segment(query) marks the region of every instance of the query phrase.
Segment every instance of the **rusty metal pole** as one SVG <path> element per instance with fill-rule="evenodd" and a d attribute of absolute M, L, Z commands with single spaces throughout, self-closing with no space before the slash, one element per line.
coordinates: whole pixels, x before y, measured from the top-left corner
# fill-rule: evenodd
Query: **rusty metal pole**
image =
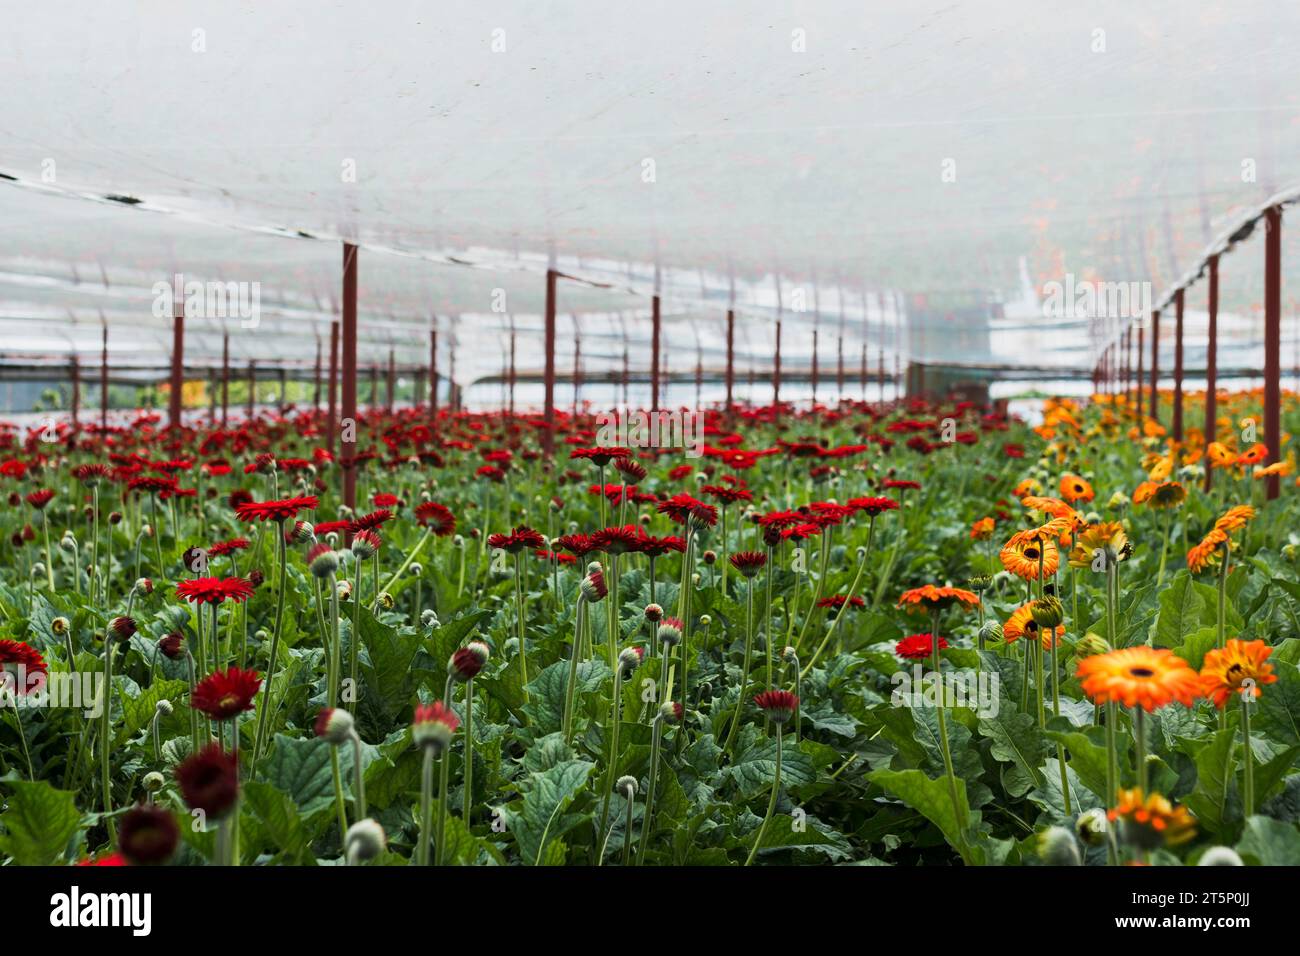
<path fill-rule="evenodd" d="M 725 405 L 728 411 L 732 410 L 733 404 L 734 370 L 734 311 L 729 309 L 726 314 L 726 355 L 725 378 Z"/>
<path fill-rule="evenodd" d="M 396 396 L 396 377 L 395 354 L 394 350 L 390 348 L 388 358 L 386 392 L 386 401 L 387 411 L 390 415 L 394 411 Z"/>
<path fill-rule="evenodd" d="M 101 392 L 101 431 L 107 431 L 107 418 L 109 406 L 109 368 L 108 345 L 108 327 L 106 322 L 102 329 L 101 362 L 101 374 L 100 378 Z"/>
<path fill-rule="evenodd" d="M 79 427 L 80 387 L 80 370 L 78 356 L 74 353 L 71 358 L 70 376 L 71 394 L 71 422 L 74 435 Z"/>
<path fill-rule="evenodd" d="M 1159 395 L 1158 391 L 1159 375 L 1159 334 L 1160 310 L 1153 310 L 1152 315 L 1150 406 L 1149 417 L 1159 423 Z"/>
<path fill-rule="evenodd" d="M 1275 206 L 1266 211 L 1264 303 L 1264 395 L 1265 443 L 1268 449 L 1267 459 L 1270 464 L 1281 461 L 1280 378 L 1281 256 L 1281 208 Z M 1278 497 L 1280 486 L 1279 476 L 1275 474 L 1266 478 L 1267 498 L 1271 500 Z"/>
<path fill-rule="evenodd" d="M 544 415 L 545 427 L 542 434 L 544 451 L 549 456 L 553 454 L 554 448 L 555 402 L 555 378 L 556 368 L 555 359 L 557 274 L 554 269 L 548 269 L 546 276 L 546 290 L 544 326 Z"/>
<path fill-rule="evenodd" d="M 811 405 L 815 407 L 817 400 L 817 390 L 819 382 L 818 351 L 819 331 L 814 324 L 812 340 L 811 381 Z"/>
<path fill-rule="evenodd" d="M 437 424 L 438 418 L 438 329 L 429 329 L 429 425 Z"/>
<path fill-rule="evenodd" d="M 1217 435 L 1217 328 L 1219 284 L 1219 255 L 1214 255 L 1208 259 L 1208 283 L 1207 306 L 1208 323 L 1207 338 L 1206 379 L 1204 437 L 1207 444 L 1215 440 Z M 1204 487 L 1207 492 L 1211 490 L 1213 470 L 1206 458 Z"/>
<path fill-rule="evenodd" d="M 657 412 L 659 408 L 661 319 L 660 298 L 657 294 L 652 299 L 651 386 L 651 412 Z"/>
<path fill-rule="evenodd" d="M 338 320 L 332 320 L 330 328 L 330 341 L 329 368 L 327 390 L 327 402 L 326 443 L 331 456 L 336 453 L 337 410 L 339 367 L 340 329 Z"/>
<path fill-rule="evenodd" d="M 184 297 L 176 289 L 173 295 L 173 340 L 171 362 L 169 405 L 169 429 L 177 429 L 181 428 L 184 348 L 184 322 L 185 316 Z"/>
<path fill-rule="evenodd" d="M 226 428 L 228 419 L 229 381 L 230 377 L 229 358 L 229 333 L 223 333 L 221 388 L 221 428 Z"/>
<path fill-rule="evenodd" d="M 251 422 L 254 416 L 255 410 L 256 384 L 256 360 L 250 359 L 248 367 L 248 380 L 247 419 Z"/>
<path fill-rule="evenodd" d="M 322 395 L 322 344 L 319 334 L 316 335 L 316 353 L 314 371 L 313 412 L 319 412 Z"/>
<path fill-rule="evenodd" d="M 1179 289 L 1175 294 L 1175 343 L 1173 413 L 1172 426 L 1174 440 L 1179 442 L 1183 441 L 1183 340 L 1184 318 L 1184 289 Z"/>
<path fill-rule="evenodd" d="M 776 321 L 775 334 L 775 345 L 772 380 L 773 386 L 773 408 L 775 413 L 779 414 L 781 371 L 781 354 L 782 320 L 778 317 Z"/>
<path fill-rule="evenodd" d="M 355 461 L 357 450 L 357 300 L 358 247 L 349 243 L 343 243 L 342 312 L 340 331 L 341 343 L 341 428 L 340 457 L 342 461 L 343 503 L 353 509 L 356 503 L 356 484 Z"/>

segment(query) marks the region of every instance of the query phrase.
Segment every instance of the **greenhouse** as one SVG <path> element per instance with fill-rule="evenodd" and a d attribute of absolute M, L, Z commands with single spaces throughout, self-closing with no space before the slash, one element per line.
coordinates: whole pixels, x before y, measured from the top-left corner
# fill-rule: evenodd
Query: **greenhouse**
<path fill-rule="evenodd" d="M 1044 867 L 1108 868 L 1300 865 L 1300 538 L 1293 433 L 1300 424 L 1300 249 L 1290 222 L 1300 198 L 1300 10 L 1260 2 L 928 3 L 386 3 L 288 2 L 25 6 L 8 11 L 0 69 L 9 96 L 0 125 L 0 487 L 6 548 L 0 559 L 0 867 L 373 867 Z"/>

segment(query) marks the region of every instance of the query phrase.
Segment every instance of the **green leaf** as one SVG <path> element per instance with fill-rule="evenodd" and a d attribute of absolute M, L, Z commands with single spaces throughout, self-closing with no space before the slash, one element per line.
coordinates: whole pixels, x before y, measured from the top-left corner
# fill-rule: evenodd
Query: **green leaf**
<path fill-rule="evenodd" d="M 315 857 L 310 848 L 311 835 L 298 808 L 290 796 L 268 783 L 260 781 L 248 781 L 243 788 L 243 805 L 257 820 L 261 826 L 263 834 L 276 852 L 288 862 L 299 865 L 316 865 Z"/>
<path fill-rule="evenodd" d="M 1181 570 L 1174 577 L 1169 586 L 1159 594 L 1159 613 L 1156 624 L 1154 644 L 1159 647 L 1171 648 L 1178 647 L 1186 643 L 1188 636 L 1200 627 L 1205 601 L 1195 586 L 1195 582 L 1186 570 Z"/>
<path fill-rule="evenodd" d="M 931 779 L 921 770 L 894 771 L 885 769 L 874 771 L 868 775 L 869 779 L 893 794 L 924 816 L 940 830 L 949 844 L 957 850 L 968 864 L 979 863 L 966 837 L 971 817 L 964 780 L 956 780 L 957 803 L 955 810 L 947 778 Z"/>
<path fill-rule="evenodd" d="M 1011 796 L 1022 796 L 1032 787 L 1042 786 L 1043 780 L 1041 769 L 1047 749 L 1043 734 L 1039 731 L 1035 718 L 1028 714 L 1015 712 L 1003 707 L 996 718 L 984 718 L 979 721 L 979 730 L 992 741 L 991 754 L 997 761 L 1014 764 L 1021 772 L 1021 778 L 1012 791 Z"/>
<path fill-rule="evenodd" d="M 1236 730 L 1229 728 L 1219 731 L 1209 740 L 1197 740 L 1194 760 L 1197 770 L 1197 781 L 1195 789 L 1185 800 L 1185 804 L 1196 816 L 1200 825 L 1214 834 L 1223 834 L 1236 819 L 1240 819 L 1241 809 L 1234 777 Z"/>
<path fill-rule="evenodd" d="M 1252 727 L 1287 745 L 1300 744 L 1300 670 L 1295 665 L 1273 658 L 1272 662 L 1278 679 L 1274 684 L 1261 686 L 1262 694 L 1256 703 L 1257 711 Z"/>
<path fill-rule="evenodd" d="M 57 789 L 42 780 L 34 782 L 6 780 L 5 784 L 13 791 L 7 799 L 7 809 L 0 817 L 4 832 L 0 836 L 0 848 L 20 865 L 39 866 L 63 862 L 71 841 L 81 824 L 81 815 L 76 806 L 74 794 Z"/>
<path fill-rule="evenodd" d="M 529 775 L 528 788 L 517 810 L 513 804 L 506 811 L 507 825 L 515 837 L 522 862 L 526 865 L 539 865 L 546 862 L 543 852 L 548 843 L 576 824 L 576 819 L 566 822 L 561 816 L 572 801 L 586 786 L 588 778 L 595 766 L 593 762 L 581 760 L 565 760 L 542 772 Z"/>
<path fill-rule="evenodd" d="M 1192 668 L 1199 671 L 1202 666 L 1205 653 L 1216 646 L 1217 638 L 1217 628 L 1213 626 L 1202 626 L 1188 635 L 1186 641 L 1174 649 L 1175 654 L 1189 663 Z"/>
<path fill-rule="evenodd" d="M 321 738 L 293 738 L 278 734 L 275 738 L 275 747 L 260 769 L 260 775 L 266 782 L 289 796 L 302 814 L 308 814 L 329 805 L 334 797 L 330 753 L 331 745 Z"/>
<path fill-rule="evenodd" d="M 1243 835 L 1236 848 L 1243 861 L 1249 865 L 1276 866 L 1300 866 L 1300 827 L 1292 823 L 1287 823 L 1263 816 L 1253 815 L 1246 820 Z"/>

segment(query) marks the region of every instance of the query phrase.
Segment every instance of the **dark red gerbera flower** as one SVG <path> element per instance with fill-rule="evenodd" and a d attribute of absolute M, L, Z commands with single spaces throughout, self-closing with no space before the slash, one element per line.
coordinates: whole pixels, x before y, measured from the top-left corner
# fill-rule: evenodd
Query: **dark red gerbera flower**
<path fill-rule="evenodd" d="M 774 527 L 780 529 L 790 527 L 807 522 L 807 517 L 803 512 L 788 510 L 768 513 L 760 516 L 757 520 L 759 525 L 763 527 Z"/>
<path fill-rule="evenodd" d="M 758 694 L 754 697 L 755 702 L 768 718 L 779 724 L 785 723 L 793 715 L 799 704 L 799 698 L 793 693 L 783 690 L 770 690 Z"/>
<path fill-rule="evenodd" d="M 286 499 L 262 502 L 248 501 L 236 505 L 236 515 L 241 521 L 273 521 L 282 522 L 295 518 L 299 510 L 313 510 L 319 505 L 318 497 L 313 496 L 297 496 Z"/>
<path fill-rule="evenodd" d="M 227 753 L 217 744 L 213 743 L 196 754 L 190 756 L 176 768 L 175 775 L 184 800 L 191 808 L 201 810 L 210 817 L 219 818 L 232 808 L 236 802 L 239 791 L 238 764 L 234 754 Z"/>
<path fill-rule="evenodd" d="M 747 551 L 732 554 L 729 558 L 730 564 L 747 577 L 753 577 L 766 563 L 767 559 L 766 554 L 761 552 Z"/>
<path fill-rule="evenodd" d="M 504 480 L 505 476 L 505 472 L 500 468 L 490 465 L 485 464 L 477 469 L 475 473 L 477 477 L 484 478 L 496 482 L 500 482 Z"/>
<path fill-rule="evenodd" d="M 685 553 L 685 541 L 682 537 L 672 535 L 660 537 L 647 535 L 641 539 L 640 552 L 652 558 L 658 558 L 670 552 Z"/>
<path fill-rule="evenodd" d="M 675 467 L 670 470 L 668 474 L 669 480 L 678 481 L 687 477 L 693 472 L 694 468 L 688 464 L 684 464 Z"/>
<path fill-rule="evenodd" d="M 573 554 L 569 554 L 550 551 L 543 549 L 536 549 L 533 554 L 540 559 L 557 563 L 563 565 L 576 565 L 577 559 Z"/>
<path fill-rule="evenodd" d="M 396 495 L 389 493 L 377 493 L 372 497 L 373 504 L 378 508 L 391 509 L 400 506 L 400 499 Z"/>
<path fill-rule="evenodd" d="M 629 457 L 614 458 L 614 466 L 624 478 L 634 484 L 644 480 L 648 475 L 646 468 L 634 459 Z"/>
<path fill-rule="evenodd" d="M 847 598 L 843 595 L 834 595 L 819 599 L 816 606 L 824 608 L 842 608 L 847 603 L 854 607 L 865 607 L 865 600 L 859 596 L 854 596 Z"/>
<path fill-rule="evenodd" d="M 590 536 L 583 534 L 570 534 L 555 538 L 555 545 L 566 550 L 579 557 L 584 556 L 594 550 L 595 546 Z"/>
<path fill-rule="evenodd" d="M 489 546 L 515 554 L 525 549 L 533 549 L 545 547 L 545 539 L 539 532 L 526 526 L 517 526 L 508 534 L 498 533 L 490 535 L 488 539 Z"/>
<path fill-rule="evenodd" d="M 122 856 L 133 865 L 156 865 L 166 863 L 173 855 L 180 840 L 180 832 L 172 811 L 151 803 L 137 805 L 125 813 L 120 821 L 118 842 Z"/>
<path fill-rule="evenodd" d="M 0 685 L 11 690 L 15 696 L 22 696 L 35 689 L 33 682 L 33 675 L 44 675 L 48 673 L 47 665 L 41 653 L 24 642 L 5 639 L 0 641 L 0 673 L 14 676 L 0 678 Z M 36 685 L 42 683 L 38 678 Z"/>
<path fill-rule="evenodd" d="M 784 528 L 779 532 L 782 540 L 805 540 L 808 538 L 821 533 L 822 529 L 820 525 L 813 523 L 807 522 Z"/>
<path fill-rule="evenodd" d="M 616 458 L 627 458 L 631 453 L 629 449 L 621 447 L 612 447 L 599 446 L 590 448 L 576 448 L 570 454 L 570 459 L 585 459 L 590 461 L 598 467 L 604 467 L 612 460 Z"/>
<path fill-rule="evenodd" d="M 861 497 L 851 499 L 847 502 L 848 506 L 864 512 L 873 518 L 885 511 L 897 509 L 899 504 L 892 499 L 884 497 Z"/>
<path fill-rule="evenodd" d="M 251 542 L 247 538 L 237 537 L 228 540 L 216 543 L 209 547 L 208 552 L 209 558 L 225 556 L 248 548 Z"/>
<path fill-rule="evenodd" d="M 454 533 L 456 526 L 456 519 L 453 513 L 444 505 L 431 501 L 420 503 L 415 510 L 415 515 L 419 524 L 431 528 L 435 535 L 445 537 Z"/>
<path fill-rule="evenodd" d="M 363 530 L 372 530 L 381 526 L 394 517 L 394 512 L 385 508 L 380 508 L 375 511 L 360 516 L 352 520 L 349 524 L 348 530 L 354 534 Z"/>
<path fill-rule="evenodd" d="M 213 576 L 180 581 L 176 586 L 178 596 L 190 602 L 214 605 L 228 599 L 240 604 L 254 593 L 254 586 L 244 578 L 235 577 L 220 579 Z"/>
<path fill-rule="evenodd" d="M 262 680 L 256 671 L 246 670 L 233 666 L 224 671 L 214 672 L 196 684 L 191 695 L 191 706 L 215 720 L 225 720 L 236 716 L 240 713 L 252 709 L 253 703 L 262 684 Z"/>
<path fill-rule="evenodd" d="M 749 502 L 753 501 L 753 494 L 749 489 L 741 487 L 730 487 L 723 485 L 704 485 L 701 490 L 704 494 L 711 496 L 725 505 L 741 501 Z"/>
<path fill-rule="evenodd" d="M 139 475 L 129 480 L 127 485 L 128 491 L 141 491 L 151 494 L 160 494 L 166 492 L 174 492 L 178 486 L 177 479 L 146 475 Z"/>
<path fill-rule="evenodd" d="M 840 524 L 845 519 L 851 516 L 855 512 L 853 508 L 827 502 L 813 502 L 808 506 L 810 511 L 809 520 L 824 527 Z"/>
<path fill-rule="evenodd" d="M 919 482 L 908 480 L 886 479 L 881 484 L 883 489 L 916 490 L 922 487 Z"/>
<path fill-rule="evenodd" d="M 609 554 L 620 554 L 638 551 L 645 536 L 636 525 L 625 525 L 620 527 L 609 527 L 596 532 L 591 537 L 594 550 L 602 551 Z"/>
<path fill-rule="evenodd" d="M 345 520 L 335 520 L 337 521 L 322 522 L 315 525 L 314 529 L 318 538 L 322 538 L 331 533 L 343 533 L 348 531 L 352 522 Z"/>
<path fill-rule="evenodd" d="M 660 503 L 657 510 L 679 524 L 692 524 L 699 527 L 716 525 L 718 517 L 717 509 L 687 494 L 682 493 L 673 496 L 666 501 Z"/>
<path fill-rule="evenodd" d="M 436 701 L 429 705 L 416 705 L 412 725 L 412 740 L 418 746 L 431 748 L 436 752 L 440 752 L 448 746 L 460 723 L 459 719 L 451 708 L 440 701 Z"/>
<path fill-rule="evenodd" d="M 933 636 L 929 634 L 919 634 L 906 637 L 896 644 L 895 651 L 899 656 L 909 660 L 925 660 L 931 658 L 933 651 Z M 949 646 L 945 638 L 939 637 L 939 646 L 941 650 Z"/>
<path fill-rule="evenodd" d="M 111 472 L 108 466 L 100 463 L 86 463 L 78 466 L 72 470 L 73 477 L 87 487 L 92 487 L 110 476 Z"/>
<path fill-rule="evenodd" d="M 24 497 L 29 505 L 39 510 L 43 509 L 50 501 L 54 496 L 54 491 L 47 489 L 40 489 L 29 493 Z"/>

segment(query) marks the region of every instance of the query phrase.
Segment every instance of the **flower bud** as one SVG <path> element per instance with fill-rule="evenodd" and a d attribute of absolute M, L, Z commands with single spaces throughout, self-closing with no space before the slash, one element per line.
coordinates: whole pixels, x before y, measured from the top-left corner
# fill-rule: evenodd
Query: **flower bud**
<path fill-rule="evenodd" d="M 326 578 L 337 571 L 339 564 L 338 554 L 328 544 L 318 544 L 309 550 L 307 557 L 307 562 L 312 575 L 317 578 Z"/>
<path fill-rule="evenodd" d="M 380 607 L 385 610 L 391 610 L 395 605 L 395 601 L 392 595 L 386 591 L 381 591 L 377 599 Z"/>
<path fill-rule="evenodd" d="M 421 614 L 421 624 L 426 629 L 435 629 L 439 627 L 440 623 L 437 615 L 435 611 L 431 609 L 425 609 Z"/>
<path fill-rule="evenodd" d="M 159 717 L 167 717 L 172 715 L 174 711 L 174 707 L 170 701 L 166 699 L 161 699 L 156 702 L 155 709 L 155 714 Z"/>
<path fill-rule="evenodd" d="M 125 616 L 119 616 L 112 619 L 108 628 L 108 634 L 123 642 L 129 640 L 138 630 L 136 623 L 133 618 Z"/>
<path fill-rule="evenodd" d="M 674 725 L 680 723 L 684 715 L 684 709 L 681 703 L 670 701 L 666 701 L 659 707 L 659 717 L 665 724 Z"/>
<path fill-rule="evenodd" d="M 53 619 L 51 623 L 51 630 L 56 634 L 64 634 L 70 629 L 70 621 L 65 617 L 60 616 Z"/>
<path fill-rule="evenodd" d="M 1088 632 L 1074 644 L 1074 655 L 1080 659 L 1109 652 L 1112 648 L 1107 640 L 1094 632 Z"/>
<path fill-rule="evenodd" d="M 1243 866 L 1244 862 L 1235 850 L 1224 846 L 1214 846 L 1209 848 L 1203 853 L 1198 862 L 1198 866 Z"/>
<path fill-rule="evenodd" d="M 142 577 L 135 582 L 134 587 L 138 593 L 146 595 L 152 594 L 154 587 L 152 580 L 146 577 Z"/>
<path fill-rule="evenodd" d="M 1045 864 L 1053 866 L 1077 866 L 1083 864 L 1075 837 L 1069 830 L 1059 826 L 1051 826 L 1038 835 L 1037 846 L 1038 854 Z"/>
<path fill-rule="evenodd" d="M 987 643 L 996 643 L 1003 641 L 1003 628 L 1001 623 L 995 620 L 989 619 L 984 622 L 979 631 L 979 636 Z"/>
<path fill-rule="evenodd" d="M 1078 837 L 1086 846 L 1093 847 L 1102 845 L 1105 841 L 1109 825 L 1107 820 L 1106 811 L 1100 808 L 1093 808 L 1081 814 L 1077 819 L 1075 825 L 1075 830 Z"/>
<path fill-rule="evenodd" d="M 490 658 L 490 650 L 485 643 L 476 641 L 470 643 L 454 652 L 449 662 L 448 669 L 454 679 L 463 682 L 471 680 L 480 672 Z"/>
<path fill-rule="evenodd" d="M 350 864 L 369 861 L 379 856 L 386 848 L 386 835 L 381 825 L 372 819 L 366 818 L 353 824 L 348 828 L 345 838 L 345 854 Z"/>
<path fill-rule="evenodd" d="M 629 673 L 637 668 L 641 663 L 644 652 L 643 648 L 639 647 L 626 647 L 619 653 L 617 662 L 620 674 L 624 674 Z"/>
<path fill-rule="evenodd" d="M 644 616 L 646 621 L 653 624 L 658 623 L 663 617 L 663 608 L 657 604 L 648 604 L 644 610 Z"/>
<path fill-rule="evenodd" d="M 638 787 L 637 779 L 629 775 L 625 775 L 618 778 L 615 785 L 615 791 L 628 797 L 629 799 L 636 794 Z"/>
<path fill-rule="evenodd" d="M 597 569 L 585 576 L 581 584 L 582 595 L 588 602 L 596 603 L 604 599 L 608 592 L 603 573 L 598 567 Z"/>
<path fill-rule="evenodd" d="M 161 791 L 165 784 L 165 778 L 163 774 L 157 771 L 151 771 L 142 778 L 142 784 L 147 793 L 153 794 Z"/>
<path fill-rule="evenodd" d="M 349 741 L 354 731 L 354 720 L 350 712 L 342 708 L 327 708 L 320 710 L 314 724 L 314 729 L 316 736 L 324 739 L 329 743 L 336 746 L 341 745 Z"/>
<path fill-rule="evenodd" d="M 677 619 L 668 617 L 663 619 L 657 630 L 656 637 L 660 643 L 670 648 L 680 643 L 682 636 L 682 622 Z"/>
<path fill-rule="evenodd" d="M 182 634 L 176 632 L 172 632 L 159 639 L 157 643 L 157 650 L 171 661 L 181 658 L 185 652 L 185 640 Z"/>
<path fill-rule="evenodd" d="M 1057 597 L 1049 595 L 1032 602 L 1031 607 L 1031 614 L 1035 622 L 1041 629 L 1050 631 L 1060 626 L 1063 620 L 1064 614 L 1063 606 Z"/>

